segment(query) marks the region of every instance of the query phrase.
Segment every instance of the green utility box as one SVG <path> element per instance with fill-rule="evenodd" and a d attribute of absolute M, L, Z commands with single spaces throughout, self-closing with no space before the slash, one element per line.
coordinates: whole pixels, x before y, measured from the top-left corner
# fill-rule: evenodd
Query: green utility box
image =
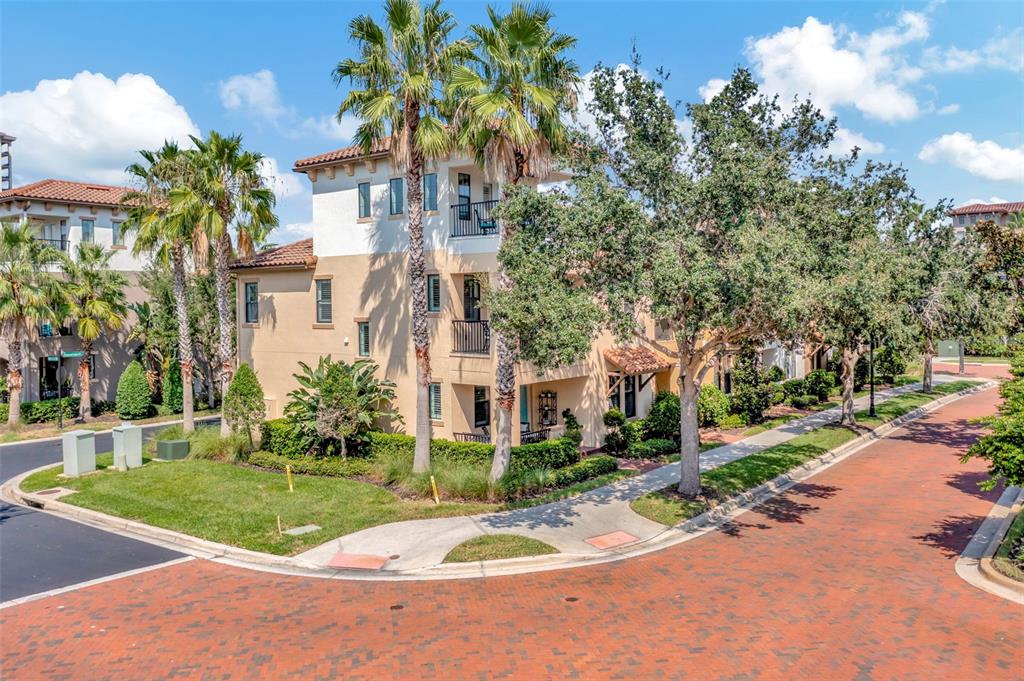
<path fill-rule="evenodd" d="M 157 459 L 168 461 L 181 460 L 186 458 L 189 453 L 189 440 L 164 440 L 157 442 Z"/>

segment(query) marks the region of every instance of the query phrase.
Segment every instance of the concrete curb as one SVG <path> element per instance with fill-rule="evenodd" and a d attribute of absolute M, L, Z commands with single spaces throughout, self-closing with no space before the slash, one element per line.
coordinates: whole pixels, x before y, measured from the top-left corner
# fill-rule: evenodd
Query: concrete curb
<path fill-rule="evenodd" d="M 958 392 L 936 399 L 755 488 L 730 499 L 711 510 L 646 540 L 608 550 L 600 554 L 559 554 L 468 563 L 454 563 L 404 571 L 379 571 L 341 570 L 322 567 L 293 558 L 251 551 L 214 542 L 67 504 L 46 496 L 20 491 L 20 484 L 29 475 L 54 466 L 48 464 L 10 479 L 0 487 L 0 498 L 70 518 L 76 521 L 176 550 L 197 557 L 245 568 L 290 575 L 363 581 L 405 581 L 479 578 L 573 568 L 622 560 L 661 550 L 696 538 L 716 529 L 736 516 L 845 459 L 905 424 L 963 397 L 987 390 L 997 385 L 997 381 L 989 380 Z"/>
<path fill-rule="evenodd" d="M 998 549 L 1015 519 L 1024 506 L 1024 489 L 1017 487 L 1007 487 L 988 514 L 955 564 L 955 571 L 961 578 L 977 588 L 1015 603 L 1024 605 L 1024 583 L 1014 580 L 996 570 L 993 564 L 993 556 Z"/>

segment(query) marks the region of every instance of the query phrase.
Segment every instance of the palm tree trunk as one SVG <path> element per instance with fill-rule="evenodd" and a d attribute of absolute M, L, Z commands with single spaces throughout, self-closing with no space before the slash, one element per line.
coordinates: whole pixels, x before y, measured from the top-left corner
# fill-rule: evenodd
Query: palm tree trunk
<path fill-rule="evenodd" d="M 13 427 L 18 425 L 20 421 L 20 407 L 23 384 L 22 379 L 22 365 L 23 361 L 21 340 L 14 336 L 8 343 L 8 366 L 7 383 L 9 395 L 9 412 L 7 422 L 9 426 Z"/>
<path fill-rule="evenodd" d="M 935 353 L 934 342 L 930 338 L 926 340 L 926 345 L 924 355 L 923 382 L 923 392 L 930 393 L 933 389 L 933 360 Z"/>
<path fill-rule="evenodd" d="M 854 388 L 856 365 L 861 352 L 855 350 L 843 349 L 841 362 L 842 370 L 842 407 L 841 426 L 856 427 L 856 422 L 854 406 Z"/>
<path fill-rule="evenodd" d="M 227 386 L 231 379 L 234 365 L 234 357 L 232 335 L 234 320 L 229 303 L 230 287 L 230 274 L 229 269 L 231 248 L 230 235 L 226 231 L 216 241 L 214 249 L 214 267 L 219 336 L 218 349 L 218 360 L 220 364 L 220 392 L 222 396 L 226 394 Z M 221 425 L 221 436 L 231 435 L 231 428 L 222 414 Z"/>
<path fill-rule="evenodd" d="M 489 478 L 492 482 L 497 482 L 508 470 L 510 466 L 512 423 L 516 383 L 515 379 L 513 354 L 502 334 L 495 334 L 497 349 L 496 383 L 497 422 L 496 445 Z M 503 278 L 499 272 L 499 281 Z"/>
<path fill-rule="evenodd" d="M 699 464 L 700 440 L 697 407 L 700 388 L 698 384 L 697 373 L 692 371 L 684 359 L 679 360 L 680 375 L 678 381 L 680 400 L 680 479 L 677 492 L 686 497 L 695 498 L 701 491 Z"/>
<path fill-rule="evenodd" d="M 80 390 L 79 421 L 85 422 L 91 418 L 91 380 L 90 376 L 92 359 L 91 355 L 92 347 L 92 341 L 82 341 L 83 356 L 79 363 L 77 371 L 78 375 Z"/>
<path fill-rule="evenodd" d="M 432 436 L 429 408 L 429 385 L 431 381 L 431 369 L 427 312 L 427 294 L 422 215 L 422 191 L 421 180 L 423 160 L 422 156 L 414 147 L 406 174 L 408 205 L 408 226 L 410 243 L 409 260 L 409 270 L 411 297 L 412 332 L 416 363 L 416 403 L 415 446 L 413 471 L 419 473 L 426 472 L 430 466 L 430 443 Z M 410 129 L 410 140 L 414 137 L 417 123 L 415 111 L 406 106 L 406 114 Z"/>
<path fill-rule="evenodd" d="M 193 382 L 194 360 L 188 312 L 187 289 L 184 248 L 179 244 L 173 249 L 172 256 L 173 281 L 176 303 L 176 312 L 179 336 L 178 343 L 178 352 L 181 371 L 183 408 L 183 432 L 194 432 Z"/>

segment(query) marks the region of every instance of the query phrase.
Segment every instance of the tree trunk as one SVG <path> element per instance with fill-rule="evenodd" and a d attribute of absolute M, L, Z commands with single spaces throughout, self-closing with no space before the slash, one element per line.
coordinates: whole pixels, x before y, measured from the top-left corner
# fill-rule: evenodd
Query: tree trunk
<path fill-rule="evenodd" d="M 961 338 L 958 343 L 958 375 L 965 375 L 965 353 L 964 342 Z"/>
<path fill-rule="evenodd" d="M 497 348 L 496 387 L 497 419 L 496 445 L 489 478 L 491 482 L 497 482 L 509 470 L 511 453 L 512 422 L 516 388 L 513 357 L 504 337 L 495 333 Z"/>
<path fill-rule="evenodd" d="M 926 351 L 924 355 L 923 389 L 924 392 L 931 393 L 933 389 L 933 359 L 934 355 L 929 351 Z"/>
<path fill-rule="evenodd" d="M 217 351 L 219 364 L 220 394 L 224 396 L 233 373 L 234 358 L 232 334 L 235 321 L 231 309 L 229 296 L 231 296 L 229 267 L 231 250 L 230 236 L 226 230 L 229 221 L 225 220 L 225 232 L 216 240 L 214 248 L 214 267 L 219 337 Z M 231 434 L 231 428 L 222 411 L 221 426 L 221 435 L 226 437 Z"/>
<path fill-rule="evenodd" d="M 23 384 L 22 379 L 22 365 L 23 361 L 21 341 L 15 337 L 8 344 L 8 368 L 7 381 L 9 397 L 9 412 L 7 422 L 9 426 L 14 427 L 20 423 L 20 407 Z"/>
<path fill-rule="evenodd" d="M 842 370 L 842 410 L 841 425 L 856 427 L 854 407 L 854 393 L 855 367 L 860 355 L 858 351 L 843 349 L 841 362 Z"/>
<path fill-rule="evenodd" d="M 422 217 L 422 175 L 423 157 L 412 141 L 418 125 L 418 107 L 413 103 L 407 103 L 405 113 L 410 143 L 413 147 L 410 153 L 410 161 L 405 175 L 406 181 L 409 240 L 409 275 L 411 298 L 412 333 L 416 362 L 416 404 L 415 445 L 413 471 L 417 473 L 428 472 L 430 465 L 430 443 L 432 436 L 429 408 L 429 385 L 431 381 L 430 342 L 427 314 L 427 284 Z"/>
<path fill-rule="evenodd" d="M 183 398 L 183 429 L 185 433 L 194 431 L 193 383 L 194 359 L 188 312 L 187 287 L 184 248 L 180 245 L 176 245 L 172 252 L 173 283 L 176 303 L 176 313 L 179 337 L 178 342 L 178 353 L 181 370 Z"/>
<path fill-rule="evenodd" d="M 680 360 L 680 375 L 678 381 L 680 397 L 680 479 L 677 492 L 688 498 L 695 498 L 701 491 L 699 464 L 700 443 L 697 413 L 697 404 L 700 388 L 696 374 L 684 362 Z"/>
<path fill-rule="evenodd" d="M 92 342 L 82 341 L 83 355 L 79 363 L 77 371 L 79 380 L 80 396 L 79 416 L 78 421 L 84 422 L 91 419 L 91 386 L 90 369 L 92 360 L 91 356 Z"/>

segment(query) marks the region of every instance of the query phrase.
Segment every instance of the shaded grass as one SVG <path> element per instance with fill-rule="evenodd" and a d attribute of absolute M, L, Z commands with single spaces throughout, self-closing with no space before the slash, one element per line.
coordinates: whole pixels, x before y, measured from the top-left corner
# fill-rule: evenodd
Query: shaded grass
<path fill-rule="evenodd" d="M 696 500 L 683 498 L 673 485 L 640 497 L 631 503 L 631 508 L 640 515 L 665 525 L 673 526 L 708 510 L 719 502 L 762 484 L 835 448 L 852 440 L 860 435 L 862 431 L 837 425 L 829 425 L 798 436 L 786 442 L 720 466 L 701 474 L 702 495 Z M 892 420 L 942 396 L 954 393 L 974 385 L 977 381 L 956 381 L 935 386 L 931 394 L 918 391 L 894 397 L 876 406 L 877 417 L 869 418 L 866 410 L 857 412 L 856 416 L 859 428 L 870 429 Z"/>
<path fill-rule="evenodd" d="M 1024 510 L 1017 515 L 1000 546 L 993 557 L 993 566 L 1002 574 L 1018 581 L 1024 582 Z"/>
<path fill-rule="evenodd" d="M 532 538 L 511 534 L 497 534 L 480 536 L 462 543 L 455 547 L 444 559 L 443 563 L 459 563 L 553 554 L 560 552 L 553 547 L 543 542 Z"/>

